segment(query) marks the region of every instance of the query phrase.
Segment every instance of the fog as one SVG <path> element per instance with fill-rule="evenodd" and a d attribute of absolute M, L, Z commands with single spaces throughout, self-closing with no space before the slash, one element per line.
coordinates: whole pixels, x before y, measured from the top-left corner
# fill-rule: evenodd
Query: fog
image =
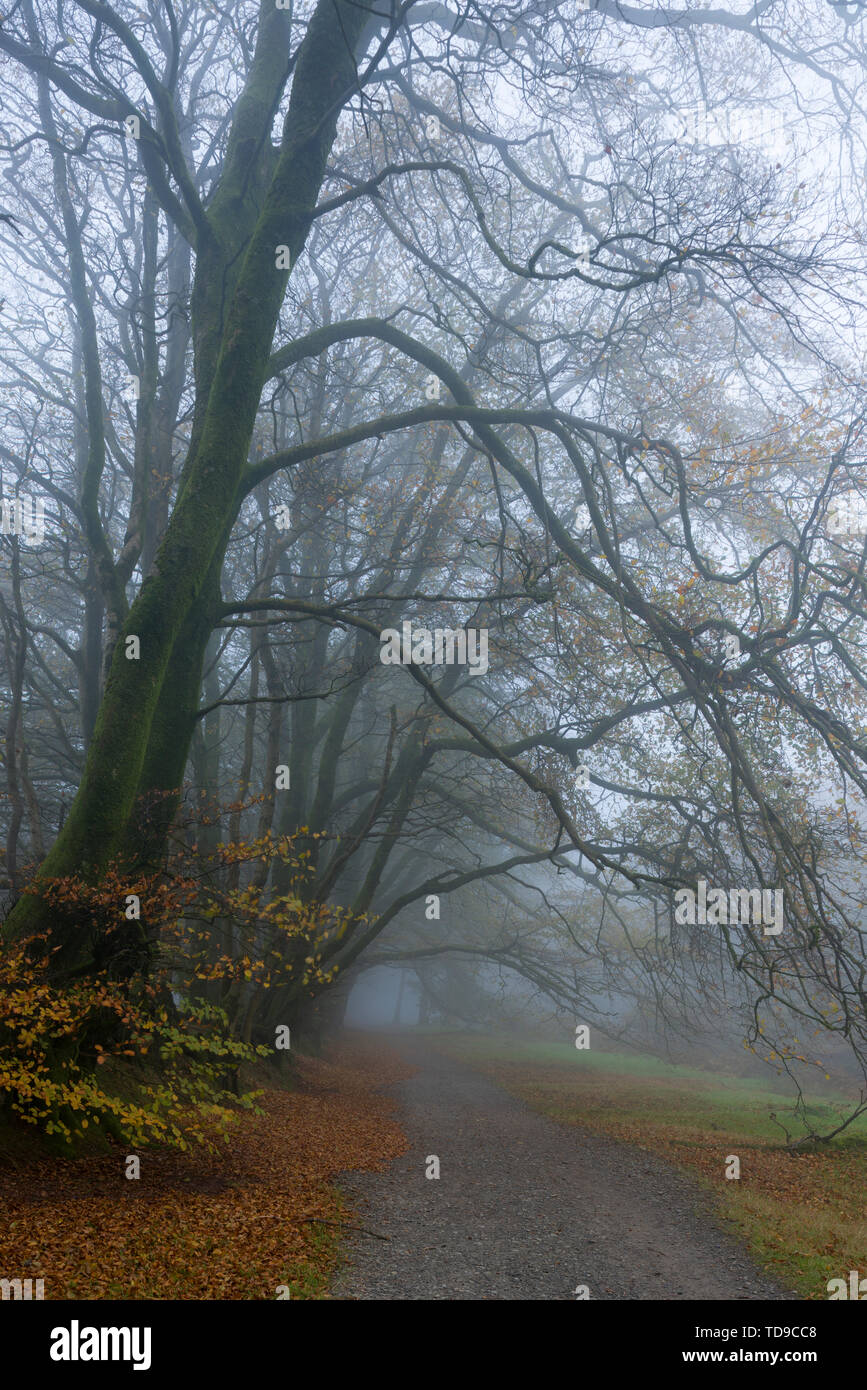
<path fill-rule="evenodd" d="M 570 1039 L 585 1025 L 600 1044 L 783 1074 L 793 1088 L 825 1067 L 857 1096 L 867 1077 L 863 934 L 865 532 L 863 441 L 864 62 L 860 10 L 816 3 L 692 11 L 577 3 L 458 18 L 439 3 L 392 15 L 359 12 L 326 63 L 312 5 L 228 13 L 193 2 L 168 22 L 155 10 L 36 4 L 4 20 L 0 258 L 2 692 L 6 716 L 2 824 L 6 943 L 43 941 L 53 980 L 107 977 L 192 1019 L 216 1017 L 242 1047 L 269 1047 L 282 1027 L 317 1045 L 336 1028 L 460 1028 Z"/>

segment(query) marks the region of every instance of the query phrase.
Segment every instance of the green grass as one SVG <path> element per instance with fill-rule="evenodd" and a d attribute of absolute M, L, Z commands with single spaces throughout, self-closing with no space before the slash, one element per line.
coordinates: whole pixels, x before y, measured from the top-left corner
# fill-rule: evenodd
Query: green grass
<path fill-rule="evenodd" d="M 744 1136 L 760 1142 L 786 1141 L 783 1131 L 770 1117 L 772 1113 L 785 1122 L 793 1140 L 806 1133 L 791 1114 L 794 1094 L 775 1088 L 762 1078 L 744 1078 L 668 1062 L 654 1056 L 577 1049 L 567 1044 L 524 1042 L 466 1035 L 456 1039 L 452 1040 L 466 1060 L 500 1062 L 520 1060 L 530 1065 L 567 1067 L 577 1080 L 617 1076 L 619 1102 L 629 1093 L 636 1115 L 643 1112 L 650 1123 L 658 1120 L 663 1109 L 662 1123 L 681 1123 L 690 1118 L 697 1124 L 728 1131 L 735 1125 Z M 815 1129 L 821 1132 L 835 1128 L 852 1109 L 852 1098 L 842 1094 L 829 1083 L 823 1090 L 822 1099 L 815 1095 L 807 1103 L 807 1112 Z M 852 1123 L 835 1144 L 839 1146 L 867 1140 L 867 1112 Z M 596 1108 L 603 1117 L 610 1108 L 604 1105 Z M 646 1084 L 648 1078 L 669 1086 Z M 630 1090 L 629 1079 L 636 1081 Z"/>
<path fill-rule="evenodd" d="M 310 1233 L 310 1250 L 304 1262 L 297 1261 L 287 1269 L 279 1282 L 289 1287 L 291 1300 L 320 1300 L 328 1298 L 334 1269 L 339 1256 L 340 1241 L 339 1227 L 313 1224 Z M 338 1212 L 343 1212 L 343 1203 L 338 1199 Z M 335 1215 L 335 1221 L 341 1219 Z"/>

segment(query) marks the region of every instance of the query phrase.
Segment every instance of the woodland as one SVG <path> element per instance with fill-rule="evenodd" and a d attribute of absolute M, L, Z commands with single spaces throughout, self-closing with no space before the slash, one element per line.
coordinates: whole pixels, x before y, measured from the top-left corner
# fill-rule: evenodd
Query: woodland
<path fill-rule="evenodd" d="M 850 1081 L 852 1117 L 867 1105 L 864 906 L 867 638 L 864 316 L 867 56 L 863 3 L 768 0 L 722 6 L 558 0 L 450 4 L 440 0 L 13 0 L 0 19 L 0 692 L 4 731 L 0 772 L 0 1110 L 73 1152 L 93 1126 L 129 1144 L 205 1141 L 252 1101 L 251 1071 L 332 1034 L 361 975 L 382 965 L 410 973 L 421 1018 L 511 1024 L 529 1007 L 621 1040 L 726 1038 L 800 1087 L 832 1057 Z M 703 882 L 725 895 L 782 894 L 782 929 L 769 934 L 758 919 L 677 921 L 675 898 Z M 406 623 L 438 640 L 394 651 Z"/>

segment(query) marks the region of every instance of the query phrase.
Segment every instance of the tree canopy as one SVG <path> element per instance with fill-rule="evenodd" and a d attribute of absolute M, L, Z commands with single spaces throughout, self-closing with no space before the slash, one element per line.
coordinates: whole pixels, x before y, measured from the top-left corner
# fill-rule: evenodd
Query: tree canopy
<path fill-rule="evenodd" d="M 521 976 L 562 1008 L 605 1020 L 612 991 L 677 1022 L 729 1007 L 744 1018 L 750 1043 L 793 1062 L 800 1028 L 839 1037 L 863 1065 L 866 1034 L 861 878 L 865 743 L 862 300 L 865 47 L 861 7 L 769 0 L 718 8 L 570 0 L 453 7 L 434 0 L 244 4 L 20 0 L 2 20 L 2 433 L 5 842 L 9 942 L 43 937 L 55 981 L 97 970 L 138 982 L 196 942 L 198 996 L 228 1006 L 239 1037 L 266 1042 L 372 960 L 414 962 L 435 992 L 435 961 L 484 962 Z M 700 887 L 784 895 L 784 929 L 759 918 L 678 921 L 676 895 Z M 197 883 L 167 914 L 148 896 L 154 884 L 191 880 Z M 58 886 L 71 881 L 100 895 L 70 900 Z M 137 919 L 124 913 L 130 892 L 151 904 Z M 389 634 L 400 634 L 399 663 L 383 661 Z"/>

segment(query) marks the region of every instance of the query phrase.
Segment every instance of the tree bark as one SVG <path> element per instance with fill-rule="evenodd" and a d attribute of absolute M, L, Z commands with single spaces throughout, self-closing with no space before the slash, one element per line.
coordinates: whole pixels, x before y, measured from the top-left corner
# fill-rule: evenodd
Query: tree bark
<path fill-rule="evenodd" d="M 212 626 L 219 571 L 243 491 L 241 486 L 277 321 L 290 272 L 276 268 L 276 247 L 286 245 L 294 266 L 304 245 L 342 106 L 358 81 L 354 53 L 368 18 L 367 10 L 343 0 L 320 0 L 300 48 L 279 157 L 246 248 L 226 246 L 225 225 L 249 193 L 249 168 L 234 166 L 238 188 L 224 186 L 218 215 L 210 210 L 212 237 L 201 236 L 194 294 L 198 397 L 193 439 L 183 471 L 180 492 L 151 572 L 126 617 L 116 643 L 79 790 L 64 826 L 43 865 L 40 878 L 75 875 L 97 882 L 114 860 L 130 855 L 137 840 L 134 816 L 142 796 L 161 794 L 161 815 L 148 852 L 170 823 L 192 736 L 204 651 Z M 58 973 L 86 968 L 93 958 L 93 937 L 57 920 L 48 903 L 37 894 L 21 898 L 4 926 L 12 936 L 45 930 L 60 949 L 55 959 Z M 266 5 L 262 11 L 258 48 L 285 35 L 284 15 Z M 274 92 L 247 137 L 257 149 L 268 145 Z M 225 316 L 222 299 L 229 264 L 239 266 Z M 140 643 L 140 660 L 128 654 L 129 638 Z M 247 112 L 258 93 L 248 93 Z"/>

